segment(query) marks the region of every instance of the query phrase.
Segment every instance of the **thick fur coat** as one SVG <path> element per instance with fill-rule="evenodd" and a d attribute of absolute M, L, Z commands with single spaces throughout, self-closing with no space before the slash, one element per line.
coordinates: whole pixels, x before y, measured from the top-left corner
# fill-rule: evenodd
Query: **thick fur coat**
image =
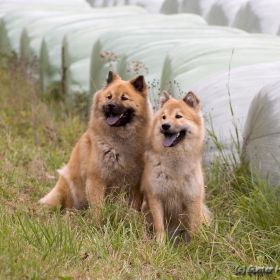
<path fill-rule="evenodd" d="M 59 170 L 59 178 L 54 188 L 44 197 L 39 202 L 43 204 L 54 207 L 59 205 L 65 208 L 74 208 L 81 209 L 89 205 L 100 208 L 103 204 L 105 198 L 108 193 L 113 195 L 122 191 L 126 193 L 130 202 L 135 209 L 140 209 L 142 201 L 142 196 L 140 192 L 140 182 L 144 166 L 143 157 L 145 146 L 145 139 L 151 115 L 151 111 L 147 95 L 147 86 L 142 75 L 130 81 L 124 81 L 116 74 L 109 72 L 106 86 L 94 95 L 91 110 L 91 114 L 88 129 L 82 136 L 75 146 L 71 154 L 70 159 L 66 166 Z"/>
<path fill-rule="evenodd" d="M 186 230 L 189 236 L 196 231 L 203 222 L 209 221 L 209 212 L 204 203 L 205 189 L 202 168 L 202 159 L 204 135 L 204 124 L 201 112 L 198 98 L 191 92 L 186 95 L 184 99 L 180 100 L 173 99 L 165 92 L 161 100 L 161 109 L 155 114 L 148 137 L 148 142 L 145 158 L 145 166 L 142 181 L 142 189 L 152 216 L 157 241 L 162 242 L 165 237 L 165 230 L 168 229 L 169 233 L 173 234 L 177 231 Z"/>

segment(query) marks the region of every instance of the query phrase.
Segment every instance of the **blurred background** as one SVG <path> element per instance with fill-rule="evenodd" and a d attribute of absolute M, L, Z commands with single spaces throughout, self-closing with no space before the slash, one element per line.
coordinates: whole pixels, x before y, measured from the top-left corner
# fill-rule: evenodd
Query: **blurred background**
<path fill-rule="evenodd" d="M 179 98 L 187 91 L 194 90 L 201 99 L 208 130 L 205 160 L 210 163 L 221 150 L 227 155 L 242 156 L 249 160 L 252 167 L 273 184 L 278 184 L 280 179 L 280 169 L 277 160 L 280 156 L 280 105 L 279 101 L 280 71 L 280 1 L 276 0 L 126 0 L 41 0 L 0 0 L 0 51 L 2 56 L 10 57 L 15 55 L 27 64 L 43 90 L 51 95 L 57 90 L 61 92 L 67 100 L 82 96 L 86 99 L 102 86 L 109 70 L 113 70 L 119 73 L 123 79 L 129 79 L 140 74 L 144 75 L 149 85 L 151 102 L 156 109 L 159 94 L 163 90 L 169 90 L 172 95 Z M 218 149 L 216 141 L 222 144 Z"/>

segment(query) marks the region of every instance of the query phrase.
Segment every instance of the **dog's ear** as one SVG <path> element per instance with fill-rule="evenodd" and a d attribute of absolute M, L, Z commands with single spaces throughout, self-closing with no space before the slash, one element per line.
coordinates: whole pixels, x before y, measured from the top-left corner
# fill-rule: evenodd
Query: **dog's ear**
<path fill-rule="evenodd" d="M 186 95 L 183 99 L 183 100 L 185 103 L 196 111 L 198 111 L 200 108 L 200 101 L 196 95 L 192 92 L 191 91 L 186 94 Z"/>
<path fill-rule="evenodd" d="M 160 102 L 160 107 L 161 107 L 171 98 L 168 92 L 167 91 L 163 91 L 161 95 L 159 100 Z"/>
<path fill-rule="evenodd" d="M 112 82 L 118 79 L 120 79 L 120 77 L 112 71 L 109 71 L 108 76 L 106 81 L 108 86 L 109 84 L 113 83 Z"/>
<path fill-rule="evenodd" d="M 147 84 L 146 83 L 143 75 L 141 75 L 131 80 L 130 81 L 130 82 L 135 89 L 139 92 L 142 93 L 146 93 L 147 88 Z"/>

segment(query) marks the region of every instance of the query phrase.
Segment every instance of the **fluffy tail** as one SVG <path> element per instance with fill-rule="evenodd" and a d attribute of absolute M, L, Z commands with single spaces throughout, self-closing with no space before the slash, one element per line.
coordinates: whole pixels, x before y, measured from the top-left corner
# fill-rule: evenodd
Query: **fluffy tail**
<path fill-rule="evenodd" d="M 70 196 L 66 194 L 69 192 L 67 184 L 65 180 L 62 176 L 60 176 L 56 185 L 55 186 L 49 193 L 39 200 L 39 203 L 46 206 L 53 208 L 60 206 L 63 207 L 67 207 L 66 204 L 67 201 L 69 205 L 70 200 L 69 202 Z"/>

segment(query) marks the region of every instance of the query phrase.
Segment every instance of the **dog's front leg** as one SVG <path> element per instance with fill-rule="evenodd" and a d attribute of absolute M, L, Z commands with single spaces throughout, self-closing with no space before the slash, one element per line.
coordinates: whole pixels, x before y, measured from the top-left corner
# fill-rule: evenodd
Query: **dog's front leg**
<path fill-rule="evenodd" d="M 88 202 L 90 207 L 94 209 L 95 215 L 96 220 L 99 221 L 101 217 L 102 208 L 104 207 L 105 196 L 106 184 L 99 176 L 91 175 L 87 178 L 86 183 L 86 194 Z"/>
<path fill-rule="evenodd" d="M 196 200 L 198 201 L 193 201 L 188 204 L 187 209 L 188 209 L 188 213 L 186 214 L 187 220 L 187 222 L 183 221 L 182 221 L 189 230 L 191 235 L 193 235 L 203 223 L 205 221 L 203 208 L 203 204 L 201 199 Z"/>
<path fill-rule="evenodd" d="M 164 219 L 164 210 L 162 202 L 158 199 L 157 198 L 148 196 L 147 198 L 149 207 L 153 218 L 153 221 L 156 234 L 156 240 L 158 243 L 162 243 L 163 242 L 165 238 Z"/>
<path fill-rule="evenodd" d="M 142 210 L 141 209 L 141 208 L 143 201 L 143 194 L 138 186 L 137 186 L 133 188 L 132 189 L 130 197 L 130 203 L 132 207 L 133 208 L 138 211 Z"/>

